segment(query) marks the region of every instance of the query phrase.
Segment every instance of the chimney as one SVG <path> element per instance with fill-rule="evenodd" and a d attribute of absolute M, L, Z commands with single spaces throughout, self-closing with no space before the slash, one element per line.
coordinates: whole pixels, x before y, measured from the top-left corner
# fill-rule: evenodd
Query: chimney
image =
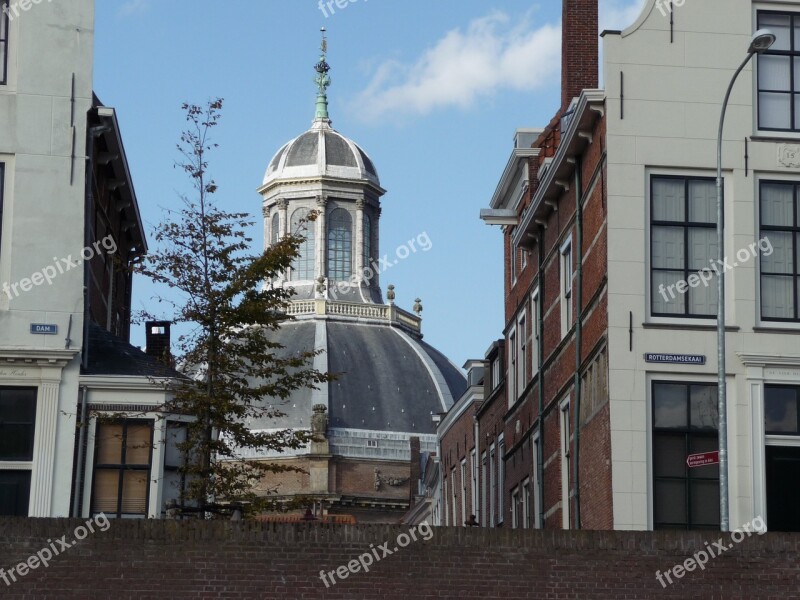
<path fill-rule="evenodd" d="M 598 0 L 563 0 L 562 9 L 562 74 L 561 81 L 562 95 L 561 110 L 565 111 L 574 97 L 578 97 L 583 89 L 597 89 L 599 76 Z"/>
<path fill-rule="evenodd" d="M 167 364 L 171 364 L 170 333 L 170 329 L 171 323 L 167 321 L 152 321 L 146 323 L 146 351 L 147 355 L 151 356 Z"/>

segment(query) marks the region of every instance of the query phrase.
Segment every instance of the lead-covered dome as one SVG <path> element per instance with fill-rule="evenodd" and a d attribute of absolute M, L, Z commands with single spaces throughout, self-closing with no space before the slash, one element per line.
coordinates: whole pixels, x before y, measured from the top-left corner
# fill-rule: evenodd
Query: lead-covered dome
<path fill-rule="evenodd" d="M 319 178 L 326 177 L 353 180 L 367 180 L 379 186 L 380 182 L 374 164 L 367 154 L 356 143 L 335 131 L 327 120 L 316 120 L 311 129 L 284 145 L 271 160 L 264 179 L 265 185 L 277 180 Z"/>

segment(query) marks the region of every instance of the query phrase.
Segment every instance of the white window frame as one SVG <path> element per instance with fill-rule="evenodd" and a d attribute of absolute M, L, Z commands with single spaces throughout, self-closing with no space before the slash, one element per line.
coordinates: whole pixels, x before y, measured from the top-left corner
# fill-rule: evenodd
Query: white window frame
<path fill-rule="evenodd" d="M 516 530 L 519 526 L 518 509 L 517 503 L 518 504 L 520 498 L 519 487 L 515 487 L 511 492 L 511 528 Z"/>
<path fill-rule="evenodd" d="M 467 463 L 466 458 L 461 460 L 460 468 L 461 484 L 461 519 L 462 525 L 467 519 L 466 505 L 467 489 Z"/>
<path fill-rule="evenodd" d="M 490 445 L 489 452 L 489 506 L 488 505 L 489 526 L 493 527 L 497 524 L 496 515 L 497 487 L 497 478 L 495 468 L 495 460 L 496 456 L 495 445 L 494 443 Z"/>
<path fill-rule="evenodd" d="M 522 395 L 526 387 L 528 380 L 528 372 L 527 365 L 528 351 L 527 353 L 528 341 L 526 338 L 527 326 L 527 311 L 524 307 L 522 312 L 517 319 L 517 343 L 518 347 L 517 356 L 517 398 Z"/>
<path fill-rule="evenodd" d="M 487 453 L 485 450 L 481 456 L 481 512 L 483 516 L 483 520 L 478 521 L 485 527 L 488 525 L 489 520 L 488 516 L 489 512 L 488 501 L 488 462 Z"/>
<path fill-rule="evenodd" d="M 521 487 L 521 500 L 522 528 L 527 529 L 531 527 L 531 487 L 530 489 L 531 481 L 529 477 L 523 480 Z"/>
<path fill-rule="evenodd" d="M 570 529 L 570 468 L 571 464 L 570 439 L 570 399 L 568 395 L 559 405 L 560 427 L 561 483 L 562 519 L 562 525 L 563 529 Z"/>
<path fill-rule="evenodd" d="M 510 408 L 516 402 L 518 393 L 517 384 L 518 350 L 518 345 L 516 324 L 514 324 L 509 332 L 507 345 L 508 349 L 508 372 L 507 376 L 508 402 Z"/>
<path fill-rule="evenodd" d="M 458 523 L 456 519 L 457 512 L 457 489 L 456 468 L 454 465 L 451 469 L 451 492 L 452 510 L 452 514 L 453 526 L 458 526 Z"/>
<path fill-rule="evenodd" d="M 445 478 L 443 483 L 442 498 L 442 502 L 444 506 L 444 525 L 447 526 L 449 525 L 449 513 L 447 495 L 448 488 L 447 487 L 447 479 Z"/>
<path fill-rule="evenodd" d="M 476 520 L 480 521 L 479 493 L 478 472 L 479 467 L 477 461 L 477 451 L 474 447 L 470 453 L 471 465 L 472 469 L 471 474 L 472 481 L 471 500 L 471 504 L 472 514 L 476 515 Z"/>
<path fill-rule="evenodd" d="M 572 326 L 573 314 L 573 308 L 572 304 L 574 271 L 572 245 L 572 236 L 570 235 L 562 244 L 559 250 L 560 294 L 561 320 L 561 337 L 564 338 L 570 330 Z"/>
<path fill-rule="evenodd" d="M 501 433 L 498 437 L 497 442 L 497 481 L 498 485 L 497 494 L 498 502 L 497 519 L 497 524 L 504 523 L 505 493 L 505 460 L 504 462 L 505 447 L 504 434 Z"/>
<path fill-rule="evenodd" d="M 540 445 L 540 435 L 537 431 L 532 438 L 533 468 L 533 501 L 532 505 L 533 513 L 532 526 L 537 529 L 544 528 L 540 519 L 542 502 L 540 494 L 540 474 L 538 470 L 539 462 L 539 457 L 541 450 Z"/>
<path fill-rule="evenodd" d="M 501 362 L 499 356 L 492 361 L 491 382 L 491 389 L 494 390 L 499 386 L 501 377 L 500 376 L 501 371 L 500 368 Z"/>
<path fill-rule="evenodd" d="M 530 341 L 531 369 L 531 378 L 537 374 L 539 369 L 539 340 L 540 336 L 539 325 L 539 311 L 540 293 L 538 285 L 531 294 L 531 336 Z"/>

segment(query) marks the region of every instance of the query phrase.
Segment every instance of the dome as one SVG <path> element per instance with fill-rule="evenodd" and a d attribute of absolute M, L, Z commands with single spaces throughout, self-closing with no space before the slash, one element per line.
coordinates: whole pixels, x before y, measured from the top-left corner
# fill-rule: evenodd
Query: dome
<path fill-rule="evenodd" d="M 284 145 L 271 160 L 264 179 L 265 185 L 278 180 L 316 178 L 327 177 L 362 181 L 366 180 L 380 186 L 379 178 L 373 163 L 366 153 L 354 142 L 334 130 L 328 120 L 317 120 L 311 129 Z"/>
<path fill-rule="evenodd" d="M 254 429 L 279 427 L 296 428 L 309 428 L 313 405 L 327 405 L 330 428 L 337 430 L 366 430 L 378 432 L 404 432 L 410 434 L 435 434 L 432 415 L 446 412 L 461 396 L 468 387 L 463 373 L 441 353 L 414 334 L 400 327 L 351 321 L 323 320 L 315 318 L 283 323 L 272 339 L 283 346 L 281 354 L 291 355 L 312 349 L 323 350 L 325 366 L 315 362 L 315 366 L 337 375 L 337 380 L 321 386 L 319 390 L 298 389 L 285 401 L 276 400 L 274 408 L 283 413 L 282 417 L 251 425 Z"/>

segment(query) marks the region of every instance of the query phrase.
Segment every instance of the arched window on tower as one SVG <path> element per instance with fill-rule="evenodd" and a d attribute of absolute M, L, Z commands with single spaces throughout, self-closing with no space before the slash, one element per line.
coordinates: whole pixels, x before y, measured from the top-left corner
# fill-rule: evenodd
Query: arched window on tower
<path fill-rule="evenodd" d="M 338 207 L 330 213 L 328 231 L 328 275 L 330 279 L 342 281 L 350 279 L 352 275 L 352 218 L 349 212 Z"/>
<path fill-rule="evenodd" d="M 364 214 L 363 219 L 363 266 L 365 269 L 370 267 L 372 256 L 372 230 L 370 217 L 366 214 Z"/>
<path fill-rule="evenodd" d="M 279 213 L 277 212 L 272 216 L 271 227 L 271 245 L 275 245 L 279 241 L 280 235 L 280 231 L 279 227 L 280 221 Z"/>
<path fill-rule="evenodd" d="M 302 222 L 308 217 L 309 209 L 301 208 L 294 211 L 291 221 L 291 233 L 306 238 L 299 246 L 300 256 L 293 261 L 292 270 L 294 280 L 313 280 L 315 273 L 315 238 L 314 223 L 308 221 Z"/>

